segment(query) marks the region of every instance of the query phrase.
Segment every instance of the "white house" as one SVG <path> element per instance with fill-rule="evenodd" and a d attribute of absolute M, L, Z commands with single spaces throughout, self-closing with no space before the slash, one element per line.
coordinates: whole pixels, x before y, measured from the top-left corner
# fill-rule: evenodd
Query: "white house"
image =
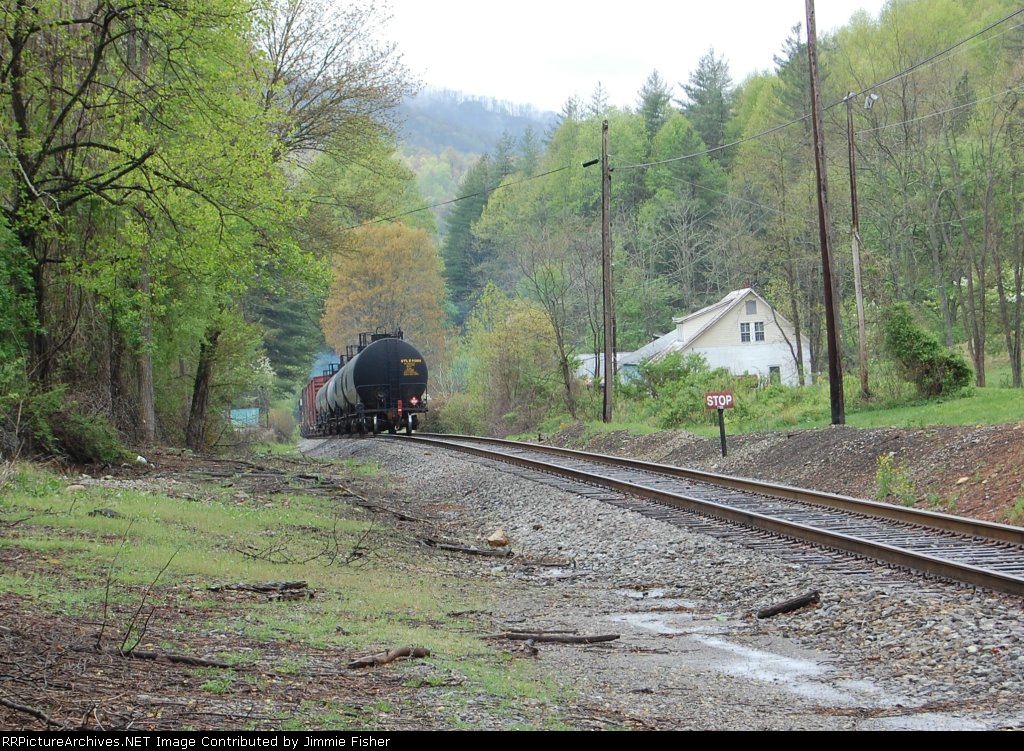
<path fill-rule="evenodd" d="M 796 364 L 796 337 L 793 325 L 750 288 L 732 291 L 718 302 L 682 318 L 673 318 L 675 329 L 632 353 L 621 353 L 617 358 L 616 368 L 626 377 L 644 361 L 659 361 L 673 351 L 702 353 L 711 368 L 725 368 L 736 375 L 755 374 L 766 380 L 777 380 L 786 385 L 799 385 L 799 373 Z M 810 375 L 810 347 L 806 337 L 801 337 L 805 375 Z"/>

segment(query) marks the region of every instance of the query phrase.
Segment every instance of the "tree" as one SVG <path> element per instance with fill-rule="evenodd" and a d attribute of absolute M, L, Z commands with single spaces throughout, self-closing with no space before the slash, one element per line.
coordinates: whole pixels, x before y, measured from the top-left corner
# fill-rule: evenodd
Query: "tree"
<path fill-rule="evenodd" d="M 639 93 L 637 107 L 644 122 L 644 127 L 648 142 L 651 143 L 671 113 L 672 90 L 656 70 L 649 75 Z"/>
<path fill-rule="evenodd" d="M 444 349 L 444 286 L 441 277 L 438 251 L 426 232 L 398 223 L 364 226 L 350 232 L 344 247 L 338 248 L 333 261 L 333 277 L 322 322 L 325 339 L 337 352 L 344 352 L 347 345 L 357 342 L 359 333 L 383 328 L 389 331 L 402 330 L 431 361 L 441 361 Z"/>
<path fill-rule="evenodd" d="M 362 147 L 373 142 L 366 134 L 390 126 L 394 110 L 404 97 L 416 91 L 394 45 L 377 42 L 377 27 L 387 20 L 371 0 L 340 6 L 327 0 L 268 0 L 263 11 L 253 62 L 265 110 L 273 115 L 273 129 L 282 157 L 297 157 L 309 151 L 331 152 L 345 160 L 357 160 Z"/>
<path fill-rule="evenodd" d="M 691 73 L 687 84 L 680 84 L 687 97 L 679 102 L 683 113 L 693 125 L 706 147 L 713 150 L 712 156 L 719 161 L 726 159 L 726 154 L 719 149 L 726 143 L 725 135 L 726 129 L 732 115 L 732 83 L 727 63 L 724 57 L 716 57 L 713 49 L 709 49 L 699 60 L 697 69 Z"/>
<path fill-rule="evenodd" d="M 495 286 L 489 284 L 483 291 L 467 324 L 466 347 L 468 363 L 467 388 L 470 399 L 469 410 L 484 417 L 480 429 L 503 435 L 534 426 L 540 417 L 550 414 L 559 401 L 560 368 L 549 320 L 536 305 L 521 299 L 508 297 Z"/>
<path fill-rule="evenodd" d="M 344 11 L 319 0 L 273 0 L 267 7 L 253 65 L 256 85 L 260 87 L 263 111 L 276 138 L 275 162 L 300 159 L 309 151 L 320 151 L 336 159 L 358 161 L 372 151 L 388 128 L 391 110 L 414 89 L 392 45 L 378 45 L 374 40 L 375 23 L 381 20 L 372 2 L 351 6 Z M 209 371 L 204 358 L 215 356 L 218 330 L 210 328 L 204 334 L 188 427 L 189 447 L 199 450 L 203 432 L 200 426 L 205 420 L 204 395 L 210 391 L 201 381 Z"/>

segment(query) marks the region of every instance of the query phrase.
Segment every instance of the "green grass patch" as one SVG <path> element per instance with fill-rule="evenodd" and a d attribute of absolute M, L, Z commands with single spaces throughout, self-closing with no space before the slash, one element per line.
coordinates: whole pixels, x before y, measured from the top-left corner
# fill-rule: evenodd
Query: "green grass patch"
<path fill-rule="evenodd" d="M 532 661 L 513 659 L 481 642 L 472 623 L 448 613 L 487 609 L 487 591 L 475 579 L 432 570 L 400 532 L 353 512 L 350 519 L 339 499 L 287 494 L 261 495 L 258 488 L 244 489 L 243 483 L 209 482 L 183 498 L 107 483 L 69 491 L 74 481 L 30 465 L 5 465 L 0 473 L 0 521 L 18 523 L 0 527 L 0 545 L 14 564 L 0 573 L 0 595 L 25 607 L 97 623 L 106 621 L 105 638 L 114 646 L 127 634 L 131 645 L 143 626 L 131 617 L 143 603 L 189 614 L 174 630 L 157 636 L 160 651 L 188 652 L 191 633 L 239 636 L 213 655 L 235 668 L 197 670 L 195 686 L 206 694 L 233 694 L 254 677 L 241 671 L 281 648 L 263 650 L 260 645 L 287 642 L 297 656 L 277 658 L 267 668 L 284 675 L 302 676 L 309 665 L 302 648 L 337 649 L 341 655 L 359 656 L 398 646 L 427 646 L 434 656 L 417 664 L 417 684 L 403 691 L 438 691 L 455 727 L 460 696 L 487 696 L 495 711 L 522 714 L 520 701 L 557 701 L 567 694 Z M 296 729 L 385 728 L 388 714 L 401 711 L 402 692 L 378 706 L 315 705 L 298 711 L 290 726 Z M 209 591 L 210 585 L 305 580 L 316 597 L 300 601 L 272 602 L 257 597 Z M 342 464 L 340 474 L 375 476 L 382 471 L 377 464 L 354 461 Z M 334 560 L 304 559 L 331 545 L 340 553 Z M 345 557 L 359 545 L 361 556 Z"/>

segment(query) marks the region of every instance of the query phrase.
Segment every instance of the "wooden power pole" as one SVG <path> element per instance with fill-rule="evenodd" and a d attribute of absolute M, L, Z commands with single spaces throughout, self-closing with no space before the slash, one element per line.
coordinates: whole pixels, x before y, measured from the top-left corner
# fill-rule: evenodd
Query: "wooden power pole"
<path fill-rule="evenodd" d="M 845 409 L 838 323 L 838 296 L 833 271 L 831 240 L 831 220 L 828 198 L 825 154 L 818 69 L 817 63 L 814 0 L 805 0 L 807 23 L 807 39 L 811 94 L 811 104 L 815 161 L 818 189 L 819 226 L 823 272 L 825 313 L 827 337 L 831 412 L 831 423 L 836 425 L 845 424 Z"/>
<path fill-rule="evenodd" d="M 610 204 L 611 172 L 608 153 L 609 127 L 608 121 L 604 120 L 602 126 L 602 250 L 603 296 L 604 359 L 603 376 L 603 422 L 607 423 L 612 421 L 613 389 L 615 368 L 613 284 L 610 225 Z"/>

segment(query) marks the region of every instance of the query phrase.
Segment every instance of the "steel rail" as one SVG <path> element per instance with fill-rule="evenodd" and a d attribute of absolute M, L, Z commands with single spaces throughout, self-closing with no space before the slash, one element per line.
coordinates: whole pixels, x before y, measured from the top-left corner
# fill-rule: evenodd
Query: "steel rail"
<path fill-rule="evenodd" d="M 827 506 L 834 509 L 937 529 L 986 540 L 1020 545 L 1024 540 L 1024 529 L 830 494 L 640 461 L 553 447 L 496 439 L 448 435 L 421 435 L 398 438 L 438 446 L 572 479 L 682 508 L 693 512 L 895 565 L 988 589 L 1024 596 L 1024 577 L 947 559 L 809 525 L 780 519 L 682 493 L 662 490 L 569 467 L 511 454 L 510 449 L 533 451 L 702 482 L 727 488 L 800 502 Z M 465 441 L 494 446 L 495 450 L 468 445 Z"/>
<path fill-rule="evenodd" d="M 858 513 L 950 532 L 1024 546 L 1024 528 L 925 510 L 901 506 L 848 496 L 749 479 L 627 458 L 536 444 L 492 438 L 456 435 L 420 434 L 421 437 L 457 441 L 470 441 L 491 445 L 535 451 L 671 476 L 706 483 L 717 486 Z"/>

